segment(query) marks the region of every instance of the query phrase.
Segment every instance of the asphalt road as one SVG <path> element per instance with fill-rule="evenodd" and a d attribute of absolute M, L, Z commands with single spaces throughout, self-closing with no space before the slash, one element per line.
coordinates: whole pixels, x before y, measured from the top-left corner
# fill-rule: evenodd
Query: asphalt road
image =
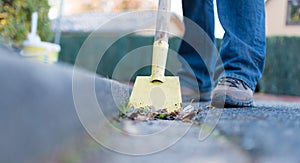
<path fill-rule="evenodd" d="M 234 108 L 222 109 L 222 113 L 218 122 L 212 133 L 205 139 L 201 141 L 198 139 L 201 126 L 206 124 L 206 117 L 211 110 L 204 108 L 205 104 L 200 104 L 200 108 L 204 110 L 198 116 L 200 124 L 193 124 L 187 131 L 182 122 L 164 121 L 138 122 L 120 122 L 121 130 L 135 134 L 147 135 L 151 133 L 157 133 L 161 136 L 157 140 L 157 145 L 169 139 L 176 137 L 180 137 L 180 139 L 166 149 L 149 154 L 138 156 L 122 154 L 122 151 L 117 151 L 118 147 L 122 147 L 122 145 L 116 145 L 114 149 L 101 146 L 94 142 L 94 146 L 86 142 L 81 144 L 77 149 L 73 147 L 73 152 L 81 154 L 81 161 L 97 162 L 97 160 L 101 160 L 105 162 L 155 162 L 163 160 L 163 162 L 253 162 L 257 163 L 274 162 L 290 162 L 295 163 L 300 162 L 299 152 L 300 154 L 300 103 L 291 103 L 276 101 L 256 101 L 255 106 L 248 108 Z M 127 134 L 120 136 L 115 135 L 110 138 L 115 141 L 130 137 L 123 143 L 132 145 L 127 151 L 132 151 L 132 148 L 149 149 L 153 142 L 149 139 L 143 143 L 138 141 L 135 137 Z M 179 131 L 174 133 L 170 132 L 162 133 L 158 132 L 169 128 L 175 127 Z M 194 103 L 193 106 L 198 107 L 199 103 Z M 186 134 L 180 135 L 185 130 Z M 83 152 L 81 151 L 91 151 L 89 152 Z"/>
<path fill-rule="evenodd" d="M 219 130 L 221 134 L 227 137 L 230 141 L 238 146 L 249 154 L 253 161 L 262 162 L 300 162 L 300 138 L 299 140 L 300 132 L 300 103 L 296 103 L 275 101 L 256 101 L 255 107 L 247 108 L 228 109 L 224 109 L 220 120 L 217 126 L 217 130 Z"/>

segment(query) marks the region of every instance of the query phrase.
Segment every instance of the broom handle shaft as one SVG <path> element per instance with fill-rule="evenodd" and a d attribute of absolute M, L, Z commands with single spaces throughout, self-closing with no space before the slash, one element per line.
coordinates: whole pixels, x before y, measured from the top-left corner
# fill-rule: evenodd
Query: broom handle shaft
<path fill-rule="evenodd" d="M 156 30 L 155 39 L 153 47 L 152 62 L 152 68 L 151 81 L 153 82 L 155 81 L 164 83 L 165 79 L 165 75 L 164 77 L 166 64 L 167 59 L 167 55 L 169 46 L 168 41 L 168 37 L 170 18 L 170 12 L 171 0 L 159 0 L 159 5 L 157 15 Z"/>
<path fill-rule="evenodd" d="M 155 41 L 160 40 L 164 40 L 162 41 L 168 42 L 168 36 L 170 20 L 170 16 L 171 0 L 159 0 L 158 10 L 157 15 L 156 26 Z"/>
<path fill-rule="evenodd" d="M 31 33 L 35 35 L 37 34 L 38 19 L 38 13 L 37 12 L 33 12 L 31 18 Z"/>

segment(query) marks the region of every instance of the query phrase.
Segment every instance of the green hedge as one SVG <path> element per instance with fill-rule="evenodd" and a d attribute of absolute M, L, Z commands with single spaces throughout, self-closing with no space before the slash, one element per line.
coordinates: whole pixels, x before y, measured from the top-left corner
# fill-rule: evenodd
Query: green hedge
<path fill-rule="evenodd" d="M 97 69 L 97 73 L 105 77 L 111 78 L 115 68 L 119 61 L 128 53 L 139 48 L 146 46 L 151 46 L 153 43 L 153 37 L 143 36 L 138 35 L 130 34 L 119 39 L 105 52 L 103 57 L 102 57 Z M 59 61 L 75 64 L 76 57 L 82 45 L 87 38 L 89 34 L 63 34 L 61 38 L 61 50 L 60 54 Z M 85 48 L 85 61 L 81 62 L 81 66 L 89 70 L 93 71 L 93 68 L 96 63 L 97 59 L 99 56 L 99 51 L 103 50 L 105 45 L 110 39 L 114 39 L 116 37 L 109 35 L 102 34 L 98 34 L 93 37 L 94 41 L 88 43 L 90 48 Z M 141 55 L 136 56 L 130 65 L 126 65 L 126 70 L 130 71 L 132 70 L 136 71 L 138 66 L 143 62 L 151 63 L 151 50 L 147 51 L 143 51 Z M 170 48 L 176 52 L 180 44 L 180 39 L 175 37 L 169 39 Z M 150 75 L 151 68 L 149 66 L 141 69 L 134 74 L 133 78 L 137 75 Z M 122 78 L 119 80 L 123 80 Z"/>
<path fill-rule="evenodd" d="M 262 79 L 259 82 L 259 91 L 265 93 L 278 94 L 295 95 L 300 96 L 300 63 L 299 65 L 300 57 L 300 37 L 269 37 L 267 40 L 267 51 L 265 69 Z M 107 51 L 100 62 L 96 72 L 110 79 L 115 67 L 125 54 L 135 49 L 143 46 L 152 45 L 153 41 L 153 37 L 148 37 L 133 35 L 129 35 L 124 37 L 123 37 L 113 44 Z M 60 61 L 66 62 L 74 64 L 77 55 L 83 43 L 89 34 L 63 34 L 61 40 L 61 46 Z M 98 47 L 96 48 L 91 48 L 87 52 L 85 68 L 90 69 L 92 68 L 89 63 L 95 61 L 97 55 L 95 49 L 101 49 L 101 45 L 104 45 L 111 36 L 99 35 L 90 47 Z M 170 41 L 170 48 L 176 51 L 180 44 L 180 38 L 172 38 Z M 135 70 L 138 63 L 146 59 L 142 56 L 135 59 L 132 65 L 128 65 L 127 69 L 131 69 Z M 139 71 L 134 75 L 150 75 L 150 67 L 147 67 Z M 151 57 L 151 51 L 147 51 L 147 56 Z M 217 45 L 219 48 L 220 40 L 217 40 Z"/>
<path fill-rule="evenodd" d="M 262 78 L 259 83 L 261 92 L 276 94 L 296 95 L 300 97 L 300 63 L 299 65 L 300 57 L 300 37 L 281 37 L 271 37 L 267 38 L 267 53 L 265 65 L 265 70 Z"/>

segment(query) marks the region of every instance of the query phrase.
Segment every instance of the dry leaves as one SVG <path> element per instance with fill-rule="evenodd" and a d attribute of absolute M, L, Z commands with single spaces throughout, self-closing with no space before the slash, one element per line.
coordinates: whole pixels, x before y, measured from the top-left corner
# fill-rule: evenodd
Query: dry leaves
<path fill-rule="evenodd" d="M 184 108 L 179 109 L 172 112 L 168 112 L 167 109 L 158 109 L 158 110 L 151 106 L 142 108 L 135 108 L 131 107 L 123 108 L 120 112 L 120 117 L 123 118 L 134 120 L 142 121 L 149 120 L 155 120 L 159 119 L 164 120 L 180 120 L 184 122 L 191 122 L 196 119 L 196 115 L 202 110 L 196 108 L 190 104 Z"/>

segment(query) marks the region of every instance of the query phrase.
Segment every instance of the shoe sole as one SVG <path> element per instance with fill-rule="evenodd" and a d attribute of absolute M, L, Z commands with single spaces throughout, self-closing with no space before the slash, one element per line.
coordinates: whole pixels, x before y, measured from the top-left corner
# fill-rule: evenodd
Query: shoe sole
<path fill-rule="evenodd" d="M 222 107 L 227 108 L 232 108 L 245 107 L 249 107 L 253 106 L 253 100 L 245 101 L 238 101 L 231 98 L 230 96 L 226 95 L 216 95 L 212 97 L 211 105 L 215 107 L 224 108 Z"/>

